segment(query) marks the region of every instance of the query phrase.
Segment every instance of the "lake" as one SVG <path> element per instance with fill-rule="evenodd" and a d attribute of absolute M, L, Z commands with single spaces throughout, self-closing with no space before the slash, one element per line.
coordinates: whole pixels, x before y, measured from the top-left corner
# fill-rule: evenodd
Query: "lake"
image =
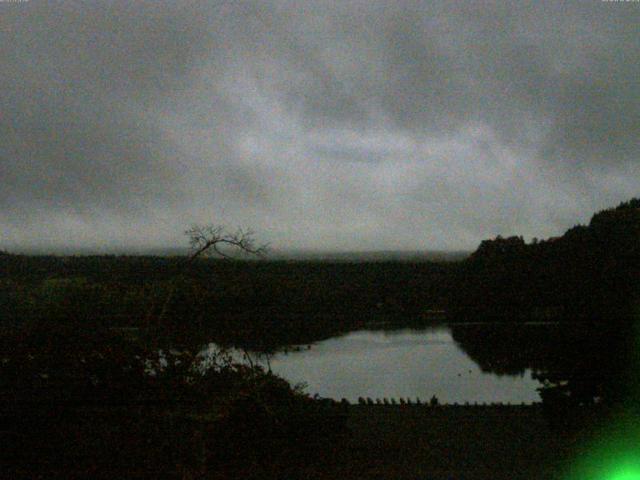
<path fill-rule="evenodd" d="M 305 345 L 273 355 L 270 360 L 272 370 L 292 383 L 305 382 L 307 393 L 337 400 L 345 398 L 352 402 L 357 401 L 358 397 L 383 398 L 418 398 L 427 402 L 434 394 L 441 403 L 488 402 L 530 403 L 541 401 L 537 389 L 541 384 L 532 378 L 530 368 L 517 375 L 500 375 L 483 371 L 464 351 L 452 337 L 451 330 L 447 325 L 418 330 L 405 329 L 397 330 L 367 330 L 357 331 L 315 343 L 310 346 Z"/>

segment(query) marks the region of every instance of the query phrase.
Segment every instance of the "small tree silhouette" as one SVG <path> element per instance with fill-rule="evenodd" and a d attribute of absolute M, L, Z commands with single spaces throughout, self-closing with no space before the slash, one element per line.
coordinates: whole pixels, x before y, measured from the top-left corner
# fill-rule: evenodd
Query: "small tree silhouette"
<path fill-rule="evenodd" d="M 198 258 L 212 254 L 225 259 L 235 259 L 234 253 L 256 256 L 264 256 L 267 251 L 267 244 L 257 245 L 255 240 L 253 231 L 239 228 L 234 232 L 229 232 L 224 226 L 216 225 L 194 225 L 183 233 L 188 236 L 191 250 L 178 276 L 182 276 L 187 270 Z M 174 282 L 165 300 L 156 323 L 160 323 L 164 318 L 176 290 L 176 283 Z M 152 314 L 152 307 L 147 318 L 148 324 Z"/>
<path fill-rule="evenodd" d="M 254 232 L 250 230 L 239 229 L 232 233 L 228 232 L 223 226 L 209 225 L 203 226 L 199 225 L 195 225 L 184 232 L 188 236 L 192 251 L 187 260 L 187 266 L 199 257 L 213 253 L 223 258 L 233 258 L 232 251 L 258 256 L 262 256 L 266 253 L 267 245 L 257 245 L 254 238 Z"/>

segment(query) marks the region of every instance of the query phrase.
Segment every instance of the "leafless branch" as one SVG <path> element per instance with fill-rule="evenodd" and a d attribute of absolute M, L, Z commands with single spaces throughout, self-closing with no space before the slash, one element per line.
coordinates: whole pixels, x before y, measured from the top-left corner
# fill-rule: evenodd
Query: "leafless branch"
<path fill-rule="evenodd" d="M 233 251 L 261 257 L 267 253 L 267 245 L 257 245 L 255 240 L 253 231 L 240 228 L 231 233 L 222 226 L 218 225 L 194 225 L 185 232 L 189 239 L 191 250 L 186 262 L 182 269 L 181 274 L 199 257 L 214 254 L 225 259 L 234 259 Z M 175 291 L 176 286 L 174 282 L 165 300 L 158 318 L 158 323 L 164 318 Z M 152 310 L 151 309 L 146 319 L 151 319 Z"/>
<path fill-rule="evenodd" d="M 239 229 L 232 233 L 228 232 L 224 227 L 211 225 L 203 226 L 199 225 L 195 225 L 184 232 L 188 236 L 192 252 L 189 257 L 189 264 L 200 256 L 207 255 L 212 253 L 222 258 L 235 258 L 228 252 L 233 250 L 243 253 L 258 256 L 266 255 L 267 245 L 257 245 L 254 236 L 254 232 L 250 230 Z"/>

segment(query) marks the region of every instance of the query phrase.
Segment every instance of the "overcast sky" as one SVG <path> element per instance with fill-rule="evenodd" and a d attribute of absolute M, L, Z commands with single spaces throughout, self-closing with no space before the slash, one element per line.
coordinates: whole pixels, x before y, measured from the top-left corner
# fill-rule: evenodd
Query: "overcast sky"
<path fill-rule="evenodd" d="M 1 1 L 0 10 L 0 248 L 136 248 L 148 246 L 187 246 L 183 231 L 195 222 L 250 227 L 274 248 L 338 250 L 410 249 L 474 249 L 483 238 L 514 234 L 542 238 L 557 235 L 573 225 L 587 222 L 593 212 L 640 194 L 640 2 L 571 1 L 493 2 L 371 0 L 291 1 Z"/>

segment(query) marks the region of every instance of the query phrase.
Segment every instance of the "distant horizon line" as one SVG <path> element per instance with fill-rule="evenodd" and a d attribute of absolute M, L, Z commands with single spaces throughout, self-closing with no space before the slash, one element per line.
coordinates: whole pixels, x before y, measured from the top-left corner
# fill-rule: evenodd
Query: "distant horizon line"
<path fill-rule="evenodd" d="M 273 248 L 268 250 L 266 258 L 329 258 L 338 257 L 342 258 L 349 257 L 409 257 L 456 256 L 469 255 L 474 250 L 468 249 L 443 249 L 439 248 L 431 249 L 391 249 L 387 248 L 358 250 L 354 249 L 286 248 Z M 103 247 L 28 247 L 16 248 L 0 246 L 0 252 L 15 254 L 46 256 L 69 256 L 78 255 L 82 256 L 103 255 L 162 256 L 178 256 L 187 255 L 191 249 L 187 247 Z"/>

